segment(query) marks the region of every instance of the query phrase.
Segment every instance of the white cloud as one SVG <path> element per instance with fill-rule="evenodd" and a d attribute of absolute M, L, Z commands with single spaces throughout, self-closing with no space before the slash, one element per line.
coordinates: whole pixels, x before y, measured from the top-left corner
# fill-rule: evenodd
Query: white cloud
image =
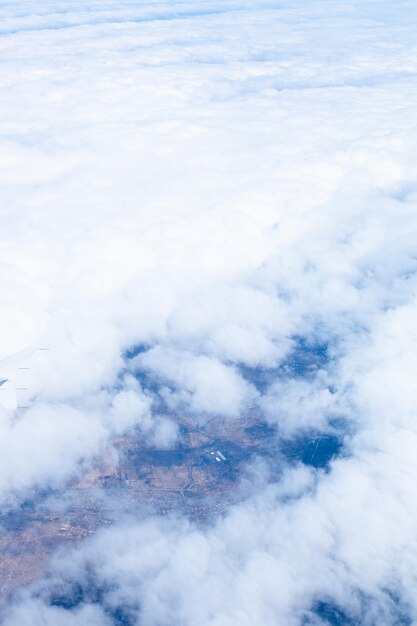
<path fill-rule="evenodd" d="M 1 415 L 0 502 L 17 502 L 33 488 L 62 485 L 101 452 L 115 434 L 137 426 L 152 446 L 171 446 L 178 436 L 175 409 L 234 418 L 257 402 L 285 436 L 326 428 L 333 417 L 350 419 L 351 437 L 347 456 L 333 462 L 329 473 L 284 466 L 279 484 L 268 485 L 267 472 L 256 483 L 257 495 L 244 483 L 247 499 L 205 530 L 180 519 L 172 522 L 151 519 L 111 529 L 66 558 L 65 569 L 81 579 L 87 562 L 101 582 L 114 585 L 103 602 L 141 608 L 140 621 L 145 626 L 174 623 L 217 626 L 319 623 L 310 610 L 316 600 L 333 601 L 362 624 L 395 624 L 395 596 L 415 622 L 417 607 L 412 592 L 416 567 L 415 520 L 416 292 L 416 84 L 415 5 L 407 1 L 355 0 L 347 4 L 327 1 L 139 3 L 133 0 L 77 3 L 53 0 L 39 5 L 25 0 L 0 6 L 0 221 L 0 343 L 3 356 L 30 346 L 51 348 L 34 356 L 29 378 L 29 410 Z M 7 613 L 8 624 L 106 624 L 105 608 L 84 607 L 79 614 L 45 606 L 27 593 Z M 297 353 L 297 339 L 329 348 L 318 373 L 302 377 L 287 365 Z M 172 414 L 170 418 L 152 413 L 151 394 L 132 376 L 145 373 L 163 396 Z M 240 366 L 280 376 L 262 398 Z M 145 350 L 127 365 L 122 354 L 136 344 Z"/>
<path fill-rule="evenodd" d="M 162 380 L 161 395 L 171 409 L 184 407 L 194 413 L 213 414 L 236 417 L 256 398 L 257 394 L 253 386 L 245 382 L 234 368 L 223 364 L 216 359 L 205 356 L 195 356 L 187 352 L 169 349 L 159 346 L 135 358 L 135 365 L 151 373 L 154 378 Z M 165 380 L 173 387 L 162 385 Z"/>
<path fill-rule="evenodd" d="M 309 383 L 303 380 L 295 380 L 281 381 L 271 386 L 268 393 L 262 402 L 262 407 L 269 421 L 278 425 L 282 434 L 287 437 L 298 432 L 316 430 L 325 430 L 329 421 L 337 417 L 348 417 L 347 407 L 341 406 L 336 394 L 331 392 L 328 387 L 320 380 Z"/>

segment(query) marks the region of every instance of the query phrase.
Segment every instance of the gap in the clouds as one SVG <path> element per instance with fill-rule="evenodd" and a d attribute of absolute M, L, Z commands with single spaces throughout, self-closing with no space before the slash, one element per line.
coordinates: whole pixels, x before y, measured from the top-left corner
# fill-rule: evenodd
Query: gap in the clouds
<path fill-rule="evenodd" d="M 293 339 L 295 345 L 293 349 L 286 358 L 280 367 L 281 372 L 287 376 L 302 377 L 311 377 L 330 363 L 330 346 L 329 342 L 317 341 L 313 341 L 301 336 L 294 336 Z"/>
<path fill-rule="evenodd" d="M 357 596 L 359 603 L 355 610 L 355 614 L 340 606 L 336 603 L 329 599 L 316 601 L 311 610 L 312 614 L 320 619 L 320 623 L 324 626 L 362 626 L 366 624 L 369 626 L 381 626 L 381 624 L 389 624 L 392 626 L 411 626 L 413 621 L 408 612 L 408 607 L 405 607 L 397 594 L 388 590 L 384 590 L 383 595 L 378 601 L 358 591 Z M 317 624 L 315 619 L 308 618 L 303 622 L 303 626 L 312 626 Z"/>
<path fill-rule="evenodd" d="M 113 626 L 132 626 L 137 623 L 138 607 L 126 606 L 119 606 L 113 607 L 108 605 L 106 601 L 106 595 L 110 590 L 98 583 L 94 575 L 91 571 L 83 583 L 77 582 L 73 582 L 63 588 L 54 590 L 44 600 L 49 606 L 59 608 L 69 613 L 84 605 L 95 605 L 100 607 L 106 617 L 110 619 Z"/>
<path fill-rule="evenodd" d="M 124 360 L 131 360 L 137 356 L 146 352 L 150 349 L 151 345 L 146 343 L 137 343 L 139 344 L 135 344 L 123 352 L 122 356 Z"/>
<path fill-rule="evenodd" d="M 160 378 L 142 369 L 135 368 L 133 375 L 140 385 L 145 394 L 152 398 L 153 413 L 162 415 L 170 413 L 169 408 L 165 399 L 161 393 L 161 382 Z M 122 357 L 129 370 L 133 360 L 137 357 L 145 353 L 152 348 L 151 344 L 145 343 L 137 343 L 124 351 Z M 171 392 L 176 391 L 165 381 L 163 387 Z M 119 374 L 119 381 L 121 382 L 126 369 Z"/>
<path fill-rule="evenodd" d="M 135 368 L 133 375 L 138 382 L 145 393 L 152 398 L 153 407 L 153 411 L 156 415 L 158 413 L 162 415 L 170 412 L 166 401 L 161 392 L 162 387 L 160 378 L 150 373 L 143 369 Z M 152 348 L 151 344 L 141 342 L 134 345 L 124 351 L 122 355 L 123 360 L 127 363 L 129 368 L 135 358 L 145 353 Z M 167 381 L 164 381 L 163 387 L 171 392 L 176 391 L 173 387 L 169 385 Z M 119 378 L 121 380 L 124 372 L 121 372 Z"/>
<path fill-rule="evenodd" d="M 59 589 L 53 590 L 45 600 L 49 606 L 56 607 L 64 610 L 70 612 L 84 604 L 91 605 L 98 605 L 102 610 L 104 615 L 111 620 L 113 626 L 133 626 L 137 621 L 137 607 L 121 606 L 111 607 L 106 602 L 106 595 L 110 590 L 99 584 L 93 572 L 86 572 L 87 576 L 83 583 L 76 581 Z"/>
<path fill-rule="evenodd" d="M 244 464 L 251 462 L 257 454 L 272 466 L 281 466 L 279 459 L 292 463 L 300 462 L 312 468 L 329 470 L 331 461 L 342 454 L 344 447 L 344 438 L 349 431 L 349 426 L 346 420 L 334 418 L 328 422 L 328 429 L 321 431 L 305 431 L 290 438 L 283 438 L 277 428 L 268 424 L 261 412 L 245 429 L 247 435 L 255 441 L 263 441 L 258 449 L 249 445 L 242 447 L 228 439 L 224 440 L 214 432 L 211 443 L 206 445 L 208 450 L 223 449 L 230 463 L 222 465 L 223 472 L 232 480 L 238 479 Z M 238 367 L 242 377 L 257 388 L 261 395 L 265 395 L 273 384 L 281 380 L 302 379 L 310 382 L 331 363 L 331 342 L 320 339 L 315 335 L 311 337 L 296 335 L 292 337 L 293 348 L 282 362 L 276 368 L 252 367 L 242 364 Z M 154 412 L 180 417 L 188 414 L 185 410 L 169 411 L 164 399 L 160 393 L 160 379 L 144 371 L 135 371 L 135 376 L 145 391 L 151 394 L 154 400 Z M 179 421 L 180 442 L 174 451 L 147 451 L 146 457 L 158 466 L 166 457 L 172 464 L 191 452 L 181 443 L 190 427 L 188 423 L 185 429 Z M 151 346 L 146 343 L 138 343 L 125 351 L 124 357 L 128 362 L 149 350 Z M 187 416 L 195 420 L 196 432 L 202 433 L 199 416 Z M 209 431 L 204 428 L 204 434 L 209 436 Z M 208 459 L 203 459 L 202 464 L 206 464 Z M 260 411 L 254 406 L 253 412 Z"/>
<path fill-rule="evenodd" d="M 17 529 L 23 530 L 25 528 L 31 523 L 34 512 L 40 510 L 44 503 L 55 494 L 59 492 L 50 488 L 45 488 L 43 489 L 39 489 L 33 492 L 30 497 L 26 497 L 26 499 L 17 502 L 6 507 L 0 515 L 0 525 L 1 529 L 7 532 L 14 531 Z"/>
<path fill-rule="evenodd" d="M 311 381 L 321 372 L 329 367 L 332 361 L 332 342 L 298 335 L 292 337 L 293 348 L 277 368 L 269 369 L 259 367 L 251 368 L 243 365 L 240 370 L 243 377 L 249 382 L 253 384 L 262 395 L 266 395 L 270 387 L 280 381 L 298 380 Z M 329 470 L 331 461 L 342 454 L 344 450 L 344 438 L 350 431 L 348 421 L 342 418 L 334 417 L 328 421 L 328 428 L 322 431 L 303 431 L 290 438 L 280 437 L 279 430 L 271 432 L 270 436 L 276 439 L 280 456 L 291 463 L 301 462 L 305 465 L 318 469 Z M 329 391 L 333 393 L 333 388 L 329 386 Z"/>
<path fill-rule="evenodd" d="M 273 368 L 253 367 L 245 365 L 239 365 L 239 371 L 242 377 L 256 388 L 258 392 L 264 395 L 268 389 L 280 376 L 280 368 Z"/>
<path fill-rule="evenodd" d="M 341 435 L 325 433 L 315 433 L 317 434 L 300 435 L 290 440 L 285 440 L 281 441 L 281 450 L 284 457 L 290 462 L 301 462 L 305 465 L 318 469 L 328 470 L 330 466 L 331 461 L 342 453 L 343 447 L 343 438 Z"/>
<path fill-rule="evenodd" d="M 131 616 L 128 611 L 125 607 L 118 607 L 111 611 L 105 611 L 113 621 L 113 626 L 133 626 L 137 621 L 135 616 Z"/>
<path fill-rule="evenodd" d="M 394 626 L 411 626 L 415 623 L 413 619 L 410 615 L 410 608 L 409 604 L 403 602 L 400 595 L 396 590 L 392 589 L 385 589 L 384 592 L 387 596 L 390 607 L 391 612 L 394 616 L 393 622 Z"/>
<path fill-rule="evenodd" d="M 244 363 L 232 363 L 238 370 L 243 379 L 255 387 L 261 395 L 266 395 L 273 384 L 281 380 L 298 379 L 312 380 L 318 373 L 326 368 L 331 361 L 329 342 L 297 335 L 291 337 L 293 348 L 281 363 L 275 367 L 251 366 Z M 144 392 L 152 396 L 153 400 L 153 410 L 162 414 L 172 412 L 172 407 L 168 406 L 167 399 L 178 390 L 171 382 L 141 368 L 135 368 L 134 376 L 140 384 Z M 149 351 L 152 346 L 144 342 L 136 344 L 125 350 L 122 356 L 129 369 L 135 359 Z M 186 406 L 178 408 L 182 413 L 186 412 Z"/>
<path fill-rule="evenodd" d="M 52 587 L 44 598 L 49 606 L 58 607 L 67 611 L 71 611 L 83 604 L 95 605 L 99 605 L 107 616 L 111 618 L 115 626 L 130 626 L 133 622 L 132 611 L 132 607 L 108 607 L 106 600 L 106 596 L 112 589 L 98 581 L 95 571 L 92 567 L 87 566 L 83 569 L 82 576 L 77 580 L 70 579 L 56 583 L 52 582 Z"/>
<path fill-rule="evenodd" d="M 318 601 L 313 608 L 313 613 L 321 619 L 327 626 L 361 626 L 358 622 L 347 615 L 347 613 L 335 604 L 327 601 Z M 306 622 L 304 626 L 308 626 L 308 622 Z"/>
<path fill-rule="evenodd" d="M 79 582 L 74 582 L 72 585 L 64 589 L 58 590 L 52 593 L 49 599 L 48 605 L 61 608 L 65 610 L 72 610 L 84 602 L 93 603 L 98 602 L 103 594 L 98 589 L 98 588 L 89 584 L 83 585 Z"/>
<path fill-rule="evenodd" d="M 267 393 L 269 387 L 280 379 L 299 378 L 311 379 L 321 370 L 325 368 L 329 363 L 331 359 L 329 354 L 330 346 L 329 342 L 321 342 L 313 341 L 301 336 L 295 336 L 291 338 L 294 347 L 281 363 L 277 367 L 271 368 L 267 368 L 259 366 L 252 367 L 244 364 L 240 365 L 239 370 L 243 378 L 255 386 L 258 391 L 263 395 Z"/>

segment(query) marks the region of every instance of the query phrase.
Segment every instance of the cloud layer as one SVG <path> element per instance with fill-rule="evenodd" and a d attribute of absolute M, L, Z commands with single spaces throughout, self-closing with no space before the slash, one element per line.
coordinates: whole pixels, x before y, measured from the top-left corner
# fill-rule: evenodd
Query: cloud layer
<path fill-rule="evenodd" d="M 175 415 L 184 413 L 200 420 L 233 419 L 253 410 L 261 411 L 283 441 L 310 433 L 336 433 L 344 442 L 343 452 L 326 471 L 288 462 L 276 481 L 260 461 L 241 482 L 241 500 L 204 528 L 181 517 L 126 519 L 55 561 L 50 578 L 4 604 L 5 625 L 139 624 L 143 626 L 225 626 L 417 623 L 414 588 L 417 563 L 415 474 L 417 469 L 416 406 L 417 147 L 415 142 L 417 89 L 416 7 L 409 1 L 355 0 L 347 4 L 323 0 L 150 3 L 49 1 L 40 6 L 25 0 L 0 6 L 0 198 L 1 356 L 32 347 L 26 409 L 0 412 L 0 506 L 15 507 L 35 490 L 61 487 L 91 463 L 116 436 L 136 426 L 153 445 L 167 447 L 180 437 Z M 59 588 L 71 596 L 75 584 L 84 590 L 81 600 L 65 607 L 50 603 Z"/>

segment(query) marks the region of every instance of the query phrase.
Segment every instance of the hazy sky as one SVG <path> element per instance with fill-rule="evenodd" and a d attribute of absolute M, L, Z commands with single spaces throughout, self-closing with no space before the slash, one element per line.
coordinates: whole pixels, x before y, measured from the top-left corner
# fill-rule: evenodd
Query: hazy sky
<path fill-rule="evenodd" d="M 243 499 L 205 529 L 182 518 L 124 520 L 56 560 L 49 584 L 86 583 L 92 571 L 102 599 L 67 610 L 47 605 L 47 591 L 27 589 L 5 607 L 1 618 L 6 626 L 109 626 L 113 609 L 122 606 L 137 626 L 316 626 L 330 624 L 381 626 L 417 625 L 417 321 L 417 4 L 411 0 L 246 0 L 159 2 L 134 0 L 0 1 L 0 347 L 3 358 L 26 348 L 50 348 L 30 355 L 29 409 L 0 412 L 0 507 L 16 507 L 38 489 L 61 487 L 99 454 L 112 437 L 135 425 L 160 446 L 172 445 L 179 436 L 174 417 L 181 410 L 203 419 L 235 418 L 255 406 L 285 439 L 310 431 L 327 432 L 337 421 L 345 430 L 345 447 L 328 472 L 299 465 L 287 467 L 277 483 L 259 466 L 251 468 Z M 274 371 L 302 344 L 326 346 L 327 359 L 316 378 L 270 376 L 262 391 L 245 372 Z M 164 402 L 170 417 L 157 417 L 156 398 Z M 125 355 L 134 345 L 142 348 L 132 360 Z"/>

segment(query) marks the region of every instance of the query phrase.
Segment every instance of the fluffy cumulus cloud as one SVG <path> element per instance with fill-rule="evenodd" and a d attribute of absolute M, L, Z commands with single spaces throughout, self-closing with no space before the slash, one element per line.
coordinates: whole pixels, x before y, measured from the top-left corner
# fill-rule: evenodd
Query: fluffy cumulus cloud
<path fill-rule="evenodd" d="M 153 447 L 168 448 L 181 438 L 178 414 L 203 420 L 238 419 L 254 410 L 263 415 L 280 442 L 324 432 L 343 441 L 342 451 L 325 470 L 285 461 L 278 478 L 259 461 L 241 477 L 240 497 L 219 516 L 203 527 L 178 513 L 168 518 L 126 518 L 53 560 L 48 577 L 4 600 L 1 615 L 5 626 L 136 624 L 142 626 L 316 626 L 328 624 L 399 625 L 417 623 L 416 579 L 417 365 L 417 146 L 417 88 L 416 5 L 411 1 L 250 0 L 172 2 L 23 0 L 0 4 L 0 279 L 0 356 L 18 355 L 0 362 L 0 393 L 17 392 L 16 408 L 4 401 L 0 415 L 0 505 L 15 508 L 36 490 L 63 489 L 125 432 L 136 428 Z M 67 602 L 52 601 L 65 591 Z"/>
<path fill-rule="evenodd" d="M 135 366 L 149 372 L 154 376 L 170 382 L 173 387 L 162 385 L 160 393 L 171 409 L 185 406 L 194 412 L 219 414 L 227 416 L 238 416 L 245 407 L 251 396 L 256 396 L 256 391 L 252 386 L 245 382 L 235 369 L 227 366 L 217 360 L 204 355 L 198 356 L 173 350 L 167 350 L 159 346 L 148 351 L 143 355 L 135 359 Z"/>

